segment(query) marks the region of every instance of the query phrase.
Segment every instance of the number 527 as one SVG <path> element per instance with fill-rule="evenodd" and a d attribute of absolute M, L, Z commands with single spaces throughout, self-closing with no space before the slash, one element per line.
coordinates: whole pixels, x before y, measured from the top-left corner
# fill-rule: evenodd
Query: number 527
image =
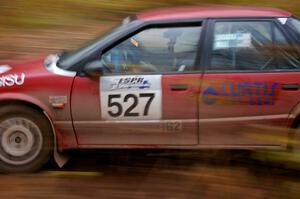
<path fill-rule="evenodd" d="M 140 113 L 132 111 L 134 109 L 138 106 L 140 97 L 141 98 L 148 98 L 148 99 L 144 108 L 143 112 L 143 116 L 147 116 L 149 113 L 149 109 L 152 102 L 155 96 L 155 94 L 153 93 L 140 93 L 139 95 L 133 94 L 128 94 L 124 96 L 123 101 L 125 103 L 132 99 L 132 104 L 126 109 L 124 113 L 124 117 L 136 117 L 140 116 Z M 119 94 L 110 94 L 112 95 L 108 95 L 108 108 L 112 108 L 115 107 L 117 111 L 113 111 L 109 110 L 108 113 L 111 117 L 118 117 L 122 115 L 123 113 L 123 104 L 119 102 L 117 102 L 121 100 L 116 100 L 121 98 L 121 95 Z"/>

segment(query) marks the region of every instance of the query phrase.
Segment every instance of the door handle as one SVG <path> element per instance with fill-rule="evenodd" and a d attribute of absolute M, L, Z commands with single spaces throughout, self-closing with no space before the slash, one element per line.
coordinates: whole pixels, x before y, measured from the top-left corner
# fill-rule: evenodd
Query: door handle
<path fill-rule="evenodd" d="M 299 90 L 300 87 L 299 84 L 295 84 L 297 83 L 293 84 L 282 84 L 281 87 L 282 90 L 293 90 L 291 91 Z"/>
<path fill-rule="evenodd" d="M 170 86 L 172 91 L 183 91 L 188 89 L 188 85 L 184 84 L 171 84 Z"/>

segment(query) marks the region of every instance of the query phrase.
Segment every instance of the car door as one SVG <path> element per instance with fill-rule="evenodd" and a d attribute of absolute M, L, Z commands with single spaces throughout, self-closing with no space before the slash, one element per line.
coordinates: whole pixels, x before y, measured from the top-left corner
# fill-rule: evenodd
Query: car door
<path fill-rule="evenodd" d="M 210 51 L 208 57 L 208 66 L 203 78 L 202 91 L 200 102 L 200 144 L 204 145 L 241 146 L 249 145 L 256 146 L 274 146 L 285 145 L 286 131 L 274 127 L 286 127 L 288 116 L 293 107 L 300 101 L 299 56 L 293 47 L 277 19 L 253 19 L 233 20 L 225 19 L 223 20 L 212 20 L 212 35 L 208 43 Z"/>
<path fill-rule="evenodd" d="M 188 24 L 155 26 L 144 27 L 132 35 L 125 35 L 119 42 L 105 50 L 100 59 L 103 73 L 100 77 L 77 76 L 74 81 L 72 96 L 72 110 L 73 122 L 79 145 L 119 146 L 130 145 L 138 147 L 165 145 L 193 145 L 198 144 L 198 105 L 200 85 L 202 75 L 198 70 L 196 62 L 198 55 L 198 50 L 202 28 L 201 23 Z"/>

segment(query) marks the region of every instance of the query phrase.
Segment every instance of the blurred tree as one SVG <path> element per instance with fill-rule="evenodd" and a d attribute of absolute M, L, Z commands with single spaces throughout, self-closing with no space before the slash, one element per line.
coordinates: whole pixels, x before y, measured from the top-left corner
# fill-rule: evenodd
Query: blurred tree
<path fill-rule="evenodd" d="M 292 11 L 294 13 L 300 15 L 300 0 L 261 0 L 257 1 L 245 0 L 202 0 L 198 1 L 190 0 L 171 0 L 157 1 L 135 0 L 120 0 L 116 1 L 108 0 L 49 0 L 45 1 L 35 0 L 12 0 L 8 1 L 0 1 L 0 14 L 1 12 L 0 26 L 35 26 L 62 25 L 80 23 L 85 20 L 113 20 L 141 10 L 160 7 L 184 5 L 215 4 L 244 5 L 262 6 L 277 7 Z"/>
<path fill-rule="evenodd" d="M 24 56 L 32 56 L 41 53 L 56 52 L 64 48 L 70 49 L 78 46 L 84 41 L 92 38 L 109 29 L 117 23 L 124 17 L 142 10 L 165 7 L 176 6 L 187 6 L 192 5 L 215 4 L 242 5 L 275 7 L 282 8 L 300 16 L 300 0 L 259 0 L 255 1 L 251 0 L 170 0 L 159 1 L 139 0 L 43 0 L 0 0 L 0 60 L 9 59 L 15 59 Z"/>

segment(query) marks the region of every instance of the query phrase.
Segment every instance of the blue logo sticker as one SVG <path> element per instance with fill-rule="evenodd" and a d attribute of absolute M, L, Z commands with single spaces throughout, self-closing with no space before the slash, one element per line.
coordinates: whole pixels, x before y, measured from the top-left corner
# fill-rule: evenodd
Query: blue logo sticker
<path fill-rule="evenodd" d="M 279 83 L 275 82 L 271 83 L 263 82 L 240 82 L 236 83 L 232 82 L 226 82 L 216 86 L 208 86 L 205 90 L 202 95 L 202 99 L 204 103 L 209 105 L 218 104 L 238 104 L 259 105 L 274 105 L 276 98 L 278 93 Z"/>

